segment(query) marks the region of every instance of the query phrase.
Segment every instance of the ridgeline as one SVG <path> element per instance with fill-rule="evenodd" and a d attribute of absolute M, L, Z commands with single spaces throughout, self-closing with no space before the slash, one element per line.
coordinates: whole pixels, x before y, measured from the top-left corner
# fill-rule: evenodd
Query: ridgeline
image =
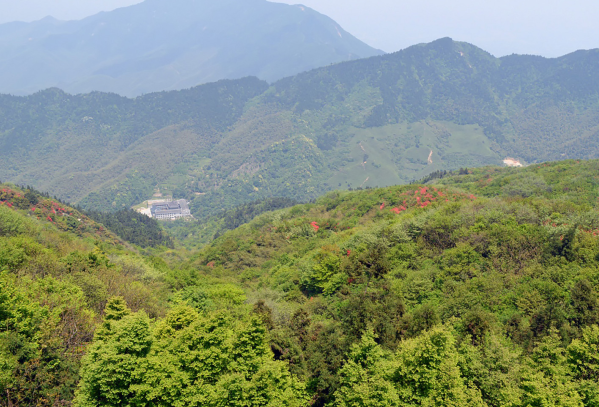
<path fill-rule="evenodd" d="M 155 192 L 189 200 L 195 218 L 204 219 L 246 203 L 276 196 L 307 202 L 330 190 L 392 185 L 410 182 L 433 172 L 500 164 L 506 156 L 517 158 L 524 164 L 569 158 L 589 159 L 598 157 L 599 51 L 580 51 L 555 59 L 514 55 L 497 59 L 475 46 L 446 38 L 427 44 L 417 45 L 396 53 L 336 64 L 286 78 L 270 85 L 255 78 L 216 82 L 187 90 L 148 94 L 133 100 L 99 92 L 73 96 L 52 88 L 26 97 L 0 96 L 0 146 L 4 154 L 0 160 L 0 178 L 54 192 L 58 197 L 97 211 L 116 211 L 150 199 Z"/>

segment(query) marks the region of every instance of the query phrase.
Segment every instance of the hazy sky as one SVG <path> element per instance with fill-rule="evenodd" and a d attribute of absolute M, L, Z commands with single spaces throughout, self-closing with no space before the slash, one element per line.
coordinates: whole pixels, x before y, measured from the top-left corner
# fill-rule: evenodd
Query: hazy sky
<path fill-rule="evenodd" d="M 594 0 L 395 0 L 301 0 L 302 3 L 333 18 L 348 31 L 369 44 L 388 52 L 393 52 L 411 45 L 448 36 L 458 40 L 470 42 L 498 56 L 514 53 L 536 54 L 547 56 L 558 56 L 580 49 L 599 48 L 599 1 Z M 104 10 L 108 10 L 137 3 L 142 0 L 0 0 L 0 23 L 17 20 L 30 21 L 50 15 L 60 19 L 77 19 Z M 297 4 L 297 0 L 277 0 L 289 4 Z"/>

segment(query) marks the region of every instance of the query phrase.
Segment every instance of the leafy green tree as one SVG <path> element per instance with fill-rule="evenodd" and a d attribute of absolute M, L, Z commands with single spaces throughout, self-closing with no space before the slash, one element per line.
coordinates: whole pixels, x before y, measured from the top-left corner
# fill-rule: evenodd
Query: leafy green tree
<path fill-rule="evenodd" d="M 102 324 L 98 329 L 95 336 L 100 340 L 108 338 L 112 333 L 114 323 L 119 321 L 125 317 L 131 314 L 131 311 L 128 307 L 123 297 L 114 297 L 109 299 L 104 310 L 104 316 Z"/>
<path fill-rule="evenodd" d="M 146 314 L 142 312 L 125 316 L 122 309 L 117 309 L 115 313 L 119 319 L 109 319 L 111 323 L 109 333 L 102 334 L 90 347 L 83 361 L 80 386 L 73 404 L 81 407 L 139 405 L 138 392 L 135 386 L 144 382 L 141 374 L 146 364 L 146 357 L 150 351 L 153 340 L 150 328 L 150 321 Z"/>
<path fill-rule="evenodd" d="M 340 268 L 341 262 L 338 256 L 329 252 L 318 253 L 314 260 L 317 261 L 306 274 L 302 276 L 302 288 L 310 293 L 324 293 L 328 295 L 334 294 L 347 279 L 346 275 L 342 273 Z"/>
<path fill-rule="evenodd" d="M 4 395 L 0 400 L 0 405 L 59 405 L 69 402 L 73 396 L 79 362 L 77 350 L 82 348 L 91 338 L 93 314 L 86 309 L 83 294 L 79 288 L 71 284 L 49 277 L 33 280 L 25 276 L 18 278 L 8 273 L 0 272 L 0 394 Z"/>
<path fill-rule="evenodd" d="M 253 308 L 253 312 L 259 317 L 264 325 L 268 330 L 273 330 L 274 326 L 273 316 L 272 309 L 267 306 L 264 300 L 260 300 L 254 304 Z"/>
<path fill-rule="evenodd" d="M 547 336 L 535 347 L 528 363 L 523 372 L 521 383 L 523 394 L 522 405 L 534 407 L 539 406 L 556 406 L 579 407 L 583 406 L 582 398 L 578 392 L 576 384 L 572 379 L 570 366 L 567 362 L 566 350 L 562 347 L 561 340 L 556 329 L 552 328 Z"/>
<path fill-rule="evenodd" d="M 576 339 L 568 346 L 567 351 L 568 362 L 571 368 L 573 377 L 579 382 L 579 393 L 583 396 L 584 406 L 599 406 L 599 328 L 596 324 L 583 329 L 583 333 L 582 338 Z"/>
<path fill-rule="evenodd" d="M 574 312 L 574 323 L 580 328 L 594 324 L 599 323 L 599 300 L 595 291 L 591 283 L 587 279 L 582 279 L 576 282 L 570 293 L 571 301 Z"/>
<path fill-rule="evenodd" d="M 305 354 L 307 369 L 307 387 L 314 396 L 317 405 L 322 405 L 331 401 L 337 388 L 339 387 L 340 379 L 339 371 L 343 367 L 350 350 L 351 343 L 339 325 L 333 322 L 326 325 L 316 324 L 312 327 L 311 335 L 307 337 L 308 341 L 305 344 Z"/>
<path fill-rule="evenodd" d="M 371 330 L 366 332 L 359 343 L 353 345 L 345 366 L 339 371 L 340 381 L 339 387 L 335 393 L 335 400 L 332 406 L 345 407 L 361 406 L 366 407 L 392 407 L 401 405 L 399 395 L 391 379 L 394 369 L 391 355 L 385 353 L 375 341 L 374 332 Z"/>
<path fill-rule="evenodd" d="M 24 233 L 27 229 L 27 222 L 15 212 L 4 206 L 0 206 L 0 236 L 12 236 Z"/>
<path fill-rule="evenodd" d="M 481 255 L 477 252 L 469 244 L 461 243 L 456 247 L 445 251 L 440 261 L 440 267 L 448 277 L 461 280 L 466 280 L 477 275 L 480 269 Z"/>
<path fill-rule="evenodd" d="M 480 390 L 484 401 L 489 407 L 519 406 L 522 398 L 522 392 L 519 379 L 521 352 L 508 341 L 500 335 L 490 333 L 484 337 L 483 342 L 475 342 L 467 336 L 461 342 L 458 348 L 460 355 L 459 365 L 461 373 L 465 380 Z"/>
<path fill-rule="evenodd" d="M 415 338 L 406 340 L 401 344 L 396 356 L 396 367 L 392 375 L 392 379 L 398 390 L 399 397 L 403 403 L 410 405 L 449 406 L 484 406 L 480 391 L 466 382 L 459 369 L 459 358 L 453 334 L 446 327 L 436 327 Z"/>
<path fill-rule="evenodd" d="M 148 317 L 143 312 L 129 314 L 120 299 L 113 299 L 104 319 L 110 318 L 110 331 L 97 337 L 84 361 L 81 382 L 75 402 L 75 406 L 146 405 L 169 406 L 283 406 L 298 407 L 308 404 L 304 385 L 289 373 L 288 367 L 284 363 L 273 360 L 273 356 L 266 344 L 265 329 L 260 320 L 254 317 L 239 321 L 223 314 L 200 316 L 191 306 L 178 306 L 159 322 L 152 333 Z"/>

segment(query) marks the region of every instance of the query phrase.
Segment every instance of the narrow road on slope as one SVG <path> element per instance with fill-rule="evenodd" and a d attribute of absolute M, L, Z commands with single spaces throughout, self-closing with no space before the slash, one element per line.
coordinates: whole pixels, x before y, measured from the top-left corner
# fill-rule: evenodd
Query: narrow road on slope
<path fill-rule="evenodd" d="M 362 145 L 361 141 L 359 144 L 359 145 L 362 150 L 365 154 L 366 155 L 367 155 L 366 151 Z M 368 163 L 364 160 L 362 160 L 362 166 L 364 170 L 365 171 L 366 171 L 365 166 L 366 163 Z"/>

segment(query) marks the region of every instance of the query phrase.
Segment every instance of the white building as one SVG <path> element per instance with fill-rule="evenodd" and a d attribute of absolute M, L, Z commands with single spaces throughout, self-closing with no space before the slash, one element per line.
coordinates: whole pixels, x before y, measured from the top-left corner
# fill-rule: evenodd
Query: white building
<path fill-rule="evenodd" d="M 177 219 L 191 216 L 187 201 L 185 200 L 179 200 L 175 201 L 154 203 L 150 208 L 151 216 L 152 217 L 158 220 L 173 220 Z"/>

